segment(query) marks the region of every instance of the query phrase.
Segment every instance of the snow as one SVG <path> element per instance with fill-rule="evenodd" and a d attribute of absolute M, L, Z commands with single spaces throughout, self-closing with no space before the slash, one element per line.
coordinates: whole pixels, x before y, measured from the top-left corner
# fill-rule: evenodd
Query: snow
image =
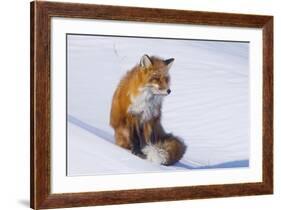
<path fill-rule="evenodd" d="M 159 39 L 93 36 L 68 35 L 68 69 L 67 73 L 68 107 L 68 127 L 67 170 L 69 176 L 86 175 L 132 173 L 156 172 L 176 170 L 242 167 L 248 167 L 250 147 L 249 140 L 250 117 L 249 106 L 249 43 L 188 40 Z M 113 131 L 109 124 L 109 117 L 112 95 L 121 77 L 137 63 L 143 54 L 156 55 L 166 59 L 172 57 L 176 59 L 170 71 L 171 77 L 171 87 L 172 93 L 166 97 L 163 103 L 163 117 L 162 122 L 165 129 L 184 139 L 189 148 L 181 161 L 174 166 L 160 166 L 141 159 L 133 155 L 128 151 L 114 145 Z"/>

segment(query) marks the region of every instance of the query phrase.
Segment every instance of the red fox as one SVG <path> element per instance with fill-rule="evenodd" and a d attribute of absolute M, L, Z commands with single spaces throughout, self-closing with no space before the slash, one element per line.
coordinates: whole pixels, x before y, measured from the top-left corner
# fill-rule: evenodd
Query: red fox
<path fill-rule="evenodd" d="M 185 153 L 186 146 L 180 138 L 167 133 L 165 131 L 161 124 L 161 110 L 163 98 L 172 92 L 169 87 L 170 83 L 169 70 L 174 62 L 174 58 L 164 60 L 154 56 L 143 55 L 139 64 L 126 73 L 126 74 L 121 80 L 113 96 L 110 117 L 110 124 L 113 128 L 115 132 L 115 140 L 117 145 L 130 150 L 134 154 L 149 161 L 164 165 L 171 165 L 179 161 Z"/>

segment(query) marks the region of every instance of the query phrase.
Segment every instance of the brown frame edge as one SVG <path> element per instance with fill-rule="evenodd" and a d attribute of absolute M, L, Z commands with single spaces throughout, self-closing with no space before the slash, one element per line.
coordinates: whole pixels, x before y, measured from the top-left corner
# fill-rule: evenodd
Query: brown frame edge
<path fill-rule="evenodd" d="M 30 35 L 31 48 L 30 52 L 31 80 L 30 88 L 31 94 L 31 104 L 30 111 L 31 125 L 30 129 L 31 141 L 30 147 L 31 151 L 30 164 L 30 207 L 36 209 L 71 207 L 147 202 L 208 198 L 250 195 L 273 194 L 273 16 L 267 16 L 224 13 L 189 11 L 145 8 L 112 6 L 85 4 L 46 2 L 36 1 L 31 3 L 30 10 L 31 18 Z M 217 185 L 196 186 L 186 187 L 156 188 L 149 189 L 94 192 L 68 193 L 62 194 L 51 194 L 50 165 L 50 111 L 51 109 L 50 102 L 50 24 L 51 17 L 61 17 L 136 21 L 165 23 L 210 25 L 239 27 L 262 28 L 263 32 L 263 181 L 259 183 L 252 183 Z"/>

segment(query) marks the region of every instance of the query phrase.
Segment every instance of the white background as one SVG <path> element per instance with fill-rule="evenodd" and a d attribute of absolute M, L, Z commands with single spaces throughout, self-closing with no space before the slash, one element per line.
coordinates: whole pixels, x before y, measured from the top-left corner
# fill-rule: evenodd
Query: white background
<path fill-rule="evenodd" d="M 0 181 L 1 191 L 1 200 L 0 205 L 1 209 L 27 209 L 29 201 L 29 1 L 23 0 L 16 0 L 12 1 L 2 1 L 0 6 L 1 36 L 0 40 L 1 64 L 0 90 L 1 102 L 0 116 L 1 140 L 1 177 Z M 281 62 L 277 58 L 276 53 L 279 54 L 281 43 L 278 39 L 281 35 L 280 27 L 281 17 L 280 8 L 278 5 L 278 0 L 269 0 L 265 1 L 253 0 L 238 0 L 234 1 L 224 0 L 215 0 L 211 1 L 205 0 L 187 0 L 183 1 L 163 0 L 156 0 L 152 1 L 144 0 L 118 0 L 119 5 L 155 7 L 213 11 L 228 12 L 262 14 L 270 14 L 275 16 L 275 69 L 280 69 Z M 98 207 L 89 207 L 84 209 L 102 209 L 106 210 L 113 209 L 141 209 L 145 208 L 162 209 L 169 209 L 173 208 L 182 209 L 215 209 L 219 207 L 221 209 L 262 209 L 266 208 L 273 209 L 278 209 L 278 202 L 281 198 L 280 159 L 275 158 L 275 194 L 267 196 L 259 196 L 202 200 L 167 202 Z M 276 108 L 281 106 L 280 95 L 281 97 L 280 89 L 281 75 L 280 71 L 275 71 L 275 126 L 275 155 L 281 152 L 281 146 L 278 140 L 281 136 L 280 129 L 281 112 Z M 114 0 L 97 0 L 88 2 L 103 4 L 117 4 Z"/>

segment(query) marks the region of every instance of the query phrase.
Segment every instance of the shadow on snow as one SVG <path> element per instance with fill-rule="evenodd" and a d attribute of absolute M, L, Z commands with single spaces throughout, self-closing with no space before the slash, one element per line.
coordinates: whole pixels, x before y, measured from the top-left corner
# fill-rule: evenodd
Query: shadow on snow
<path fill-rule="evenodd" d="M 93 126 L 80 120 L 77 118 L 69 114 L 67 118 L 69 122 L 93 134 L 94 134 L 99 137 L 112 143 L 114 143 L 114 137 L 109 133 Z"/>
<path fill-rule="evenodd" d="M 235 161 L 231 161 L 223 163 L 213 165 L 203 166 L 193 167 L 195 166 L 190 166 L 186 164 L 179 162 L 175 164 L 175 166 L 192 170 L 195 169 L 210 169 L 227 168 L 234 168 L 245 167 L 249 167 L 249 160 L 239 160 Z"/>

